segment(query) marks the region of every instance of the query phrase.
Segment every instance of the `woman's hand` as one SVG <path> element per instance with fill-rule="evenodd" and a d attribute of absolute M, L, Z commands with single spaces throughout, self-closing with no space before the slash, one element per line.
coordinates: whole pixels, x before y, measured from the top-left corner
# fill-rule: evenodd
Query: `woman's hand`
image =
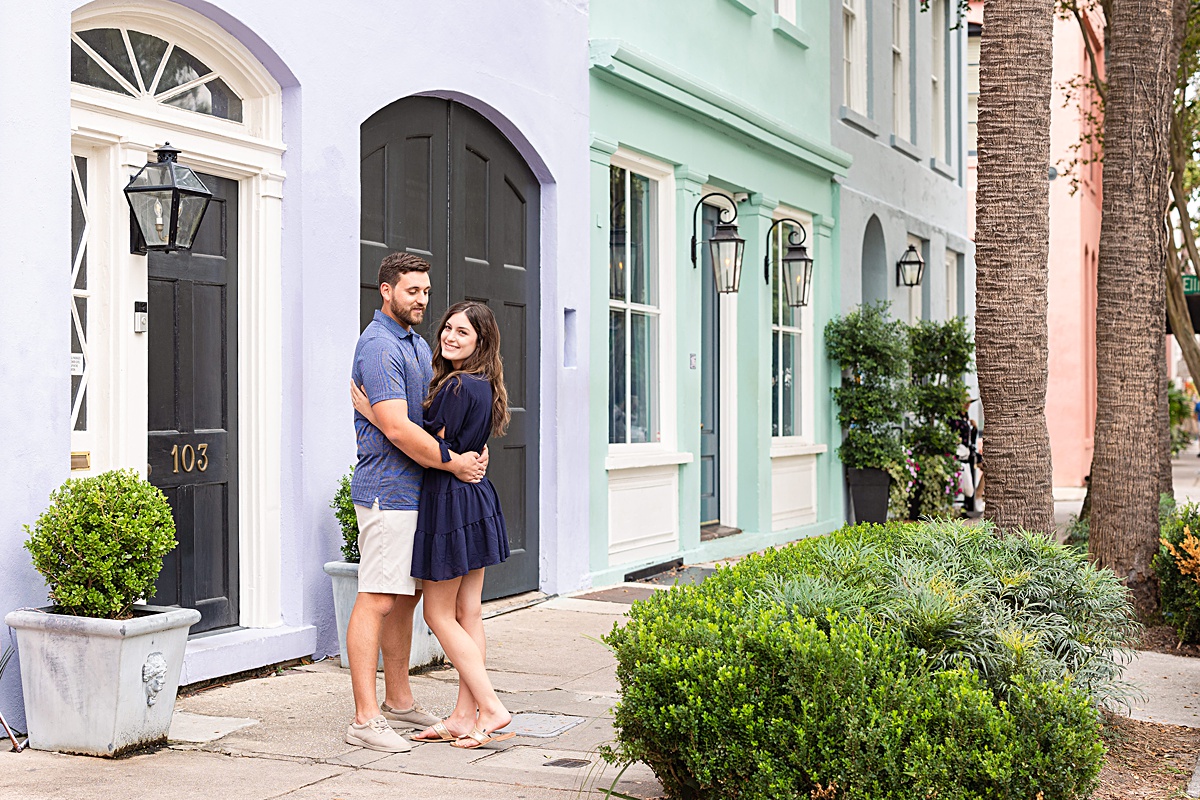
<path fill-rule="evenodd" d="M 375 415 L 371 404 L 363 388 L 356 385 L 352 379 L 351 384 L 351 395 L 352 403 L 356 411 L 362 415 L 373 425 L 378 427 L 377 419 Z"/>

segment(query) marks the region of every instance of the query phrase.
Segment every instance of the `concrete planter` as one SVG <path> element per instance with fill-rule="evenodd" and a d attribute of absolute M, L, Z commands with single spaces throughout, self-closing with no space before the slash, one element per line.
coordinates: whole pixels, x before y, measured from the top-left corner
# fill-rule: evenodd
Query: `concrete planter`
<path fill-rule="evenodd" d="M 129 620 L 108 620 L 26 610 L 10 612 L 4 622 L 16 631 L 30 747 L 34 749 L 112 757 L 143 747 L 165 744 L 170 726 L 189 628 L 200 619 L 200 613 L 192 609 L 138 606 Z"/>
<path fill-rule="evenodd" d="M 324 566 L 324 571 L 331 576 L 335 614 L 340 650 L 340 663 L 343 668 L 349 668 L 346 639 L 348 622 L 357 597 L 359 564 L 346 562 L 327 562 Z M 410 656 L 410 669 L 424 668 L 445 662 L 445 654 L 436 638 L 423 619 L 423 599 L 414 610 L 413 634 Z M 377 668 L 382 671 L 383 665 L 381 653 Z"/>

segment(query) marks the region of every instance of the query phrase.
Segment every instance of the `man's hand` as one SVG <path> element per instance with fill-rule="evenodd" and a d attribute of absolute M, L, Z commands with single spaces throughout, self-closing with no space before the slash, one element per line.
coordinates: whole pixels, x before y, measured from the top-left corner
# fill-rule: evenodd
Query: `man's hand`
<path fill-rule="evenodd" d="M 468 483 L 477 483 L 481 481 L 486 471 L 485 463 L 481 463 L 479 454 L 472 452 L 461 454 L 454 454 L 451 459 L 451 467 L 450 472 L 461 481 Z"/>

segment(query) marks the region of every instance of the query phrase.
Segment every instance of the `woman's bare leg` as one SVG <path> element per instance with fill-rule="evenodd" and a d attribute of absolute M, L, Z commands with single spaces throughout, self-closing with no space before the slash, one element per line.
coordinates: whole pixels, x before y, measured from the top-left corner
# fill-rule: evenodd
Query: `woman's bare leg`
<path fill-rule="evenodd" d="M 481 607 L 481 599 L 483 583 L 483 568 L 473 571 L 462 577 L 456 597 L 456 618 L 459 624 L 470 636 L 478 648 L 486 665 L 486 641 L 482 622 Z M 465 682 L 460 681 L 458 700 L 452 718 L 456 720 L 470 720 L 473 726 L 478 705 Z"/>
<path fill-rule="evenodd" d="M 460 685 L 464 685 L 470 694 L 469 708 L 478 707 L 478 716 L 474 724 L 484 731 L 492 732 L 507 725 L 511 720 L 511 715 L 498 698 L 485 669 L 483 652 L 471 634 L 458 620 L 458 597 L 462 582 L 467 578 L 457 578 L 446 581 L 428 581 L 424 583 L 425 618 L 460 675 Z M 458 723 L 466 709 L 462 707 L 463 695 L 460 689 L 460 703 L 451 719 Z M 477 579 L 481 588 L 482 569 L 479 577 L 470 581 L 469 586 Z M 454 727 L 447 723 L 447 727 L 454 731 Z M 482 632 L 481 621 L 477 629 Z"/>

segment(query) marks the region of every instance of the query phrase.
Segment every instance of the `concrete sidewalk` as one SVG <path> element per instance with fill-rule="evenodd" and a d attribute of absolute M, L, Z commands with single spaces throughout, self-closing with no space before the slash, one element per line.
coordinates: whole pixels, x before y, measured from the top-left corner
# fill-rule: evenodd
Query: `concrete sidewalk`
<path fill-rule="evenodd" d="M 348 746 L 341 739 L 353 713 L 349 675 L 334 659 L 212 689 L 179 700 L 169 748 L 114 761 L 33 751 L 0 753 L 0 797 L 10 800 L 70 800 L 91 796 L 124 800 L 229 797 L 239 800 L 313 800 L 428 797 L 548 800 L 603 796 L 595 791 L 611 787 L 626 795 L 647 799 L 662 793 L 650 769 L 637 764 L 620 775 L 599 758 L 598 747 L 614 740 L 610 710 L 618 698 L 614 659 L 598 639 L 624 618 L 628 603 L 560 598 L 486 620 L 489 668 L 497 689 L 515 718 L 509 729 L 528 733 L 480 750 L 459 750 L 443 744 L 417 745 L 411 753 L 390 755 Z M 448 668 L 413 677 L 415 696 L 434 713 L 445 716 L 453 707 L 457 688 L 455 671 Z M 637 586 L 624 594 L 605 591 L 604 597 L 630 601 L 652 590 Z"/>

